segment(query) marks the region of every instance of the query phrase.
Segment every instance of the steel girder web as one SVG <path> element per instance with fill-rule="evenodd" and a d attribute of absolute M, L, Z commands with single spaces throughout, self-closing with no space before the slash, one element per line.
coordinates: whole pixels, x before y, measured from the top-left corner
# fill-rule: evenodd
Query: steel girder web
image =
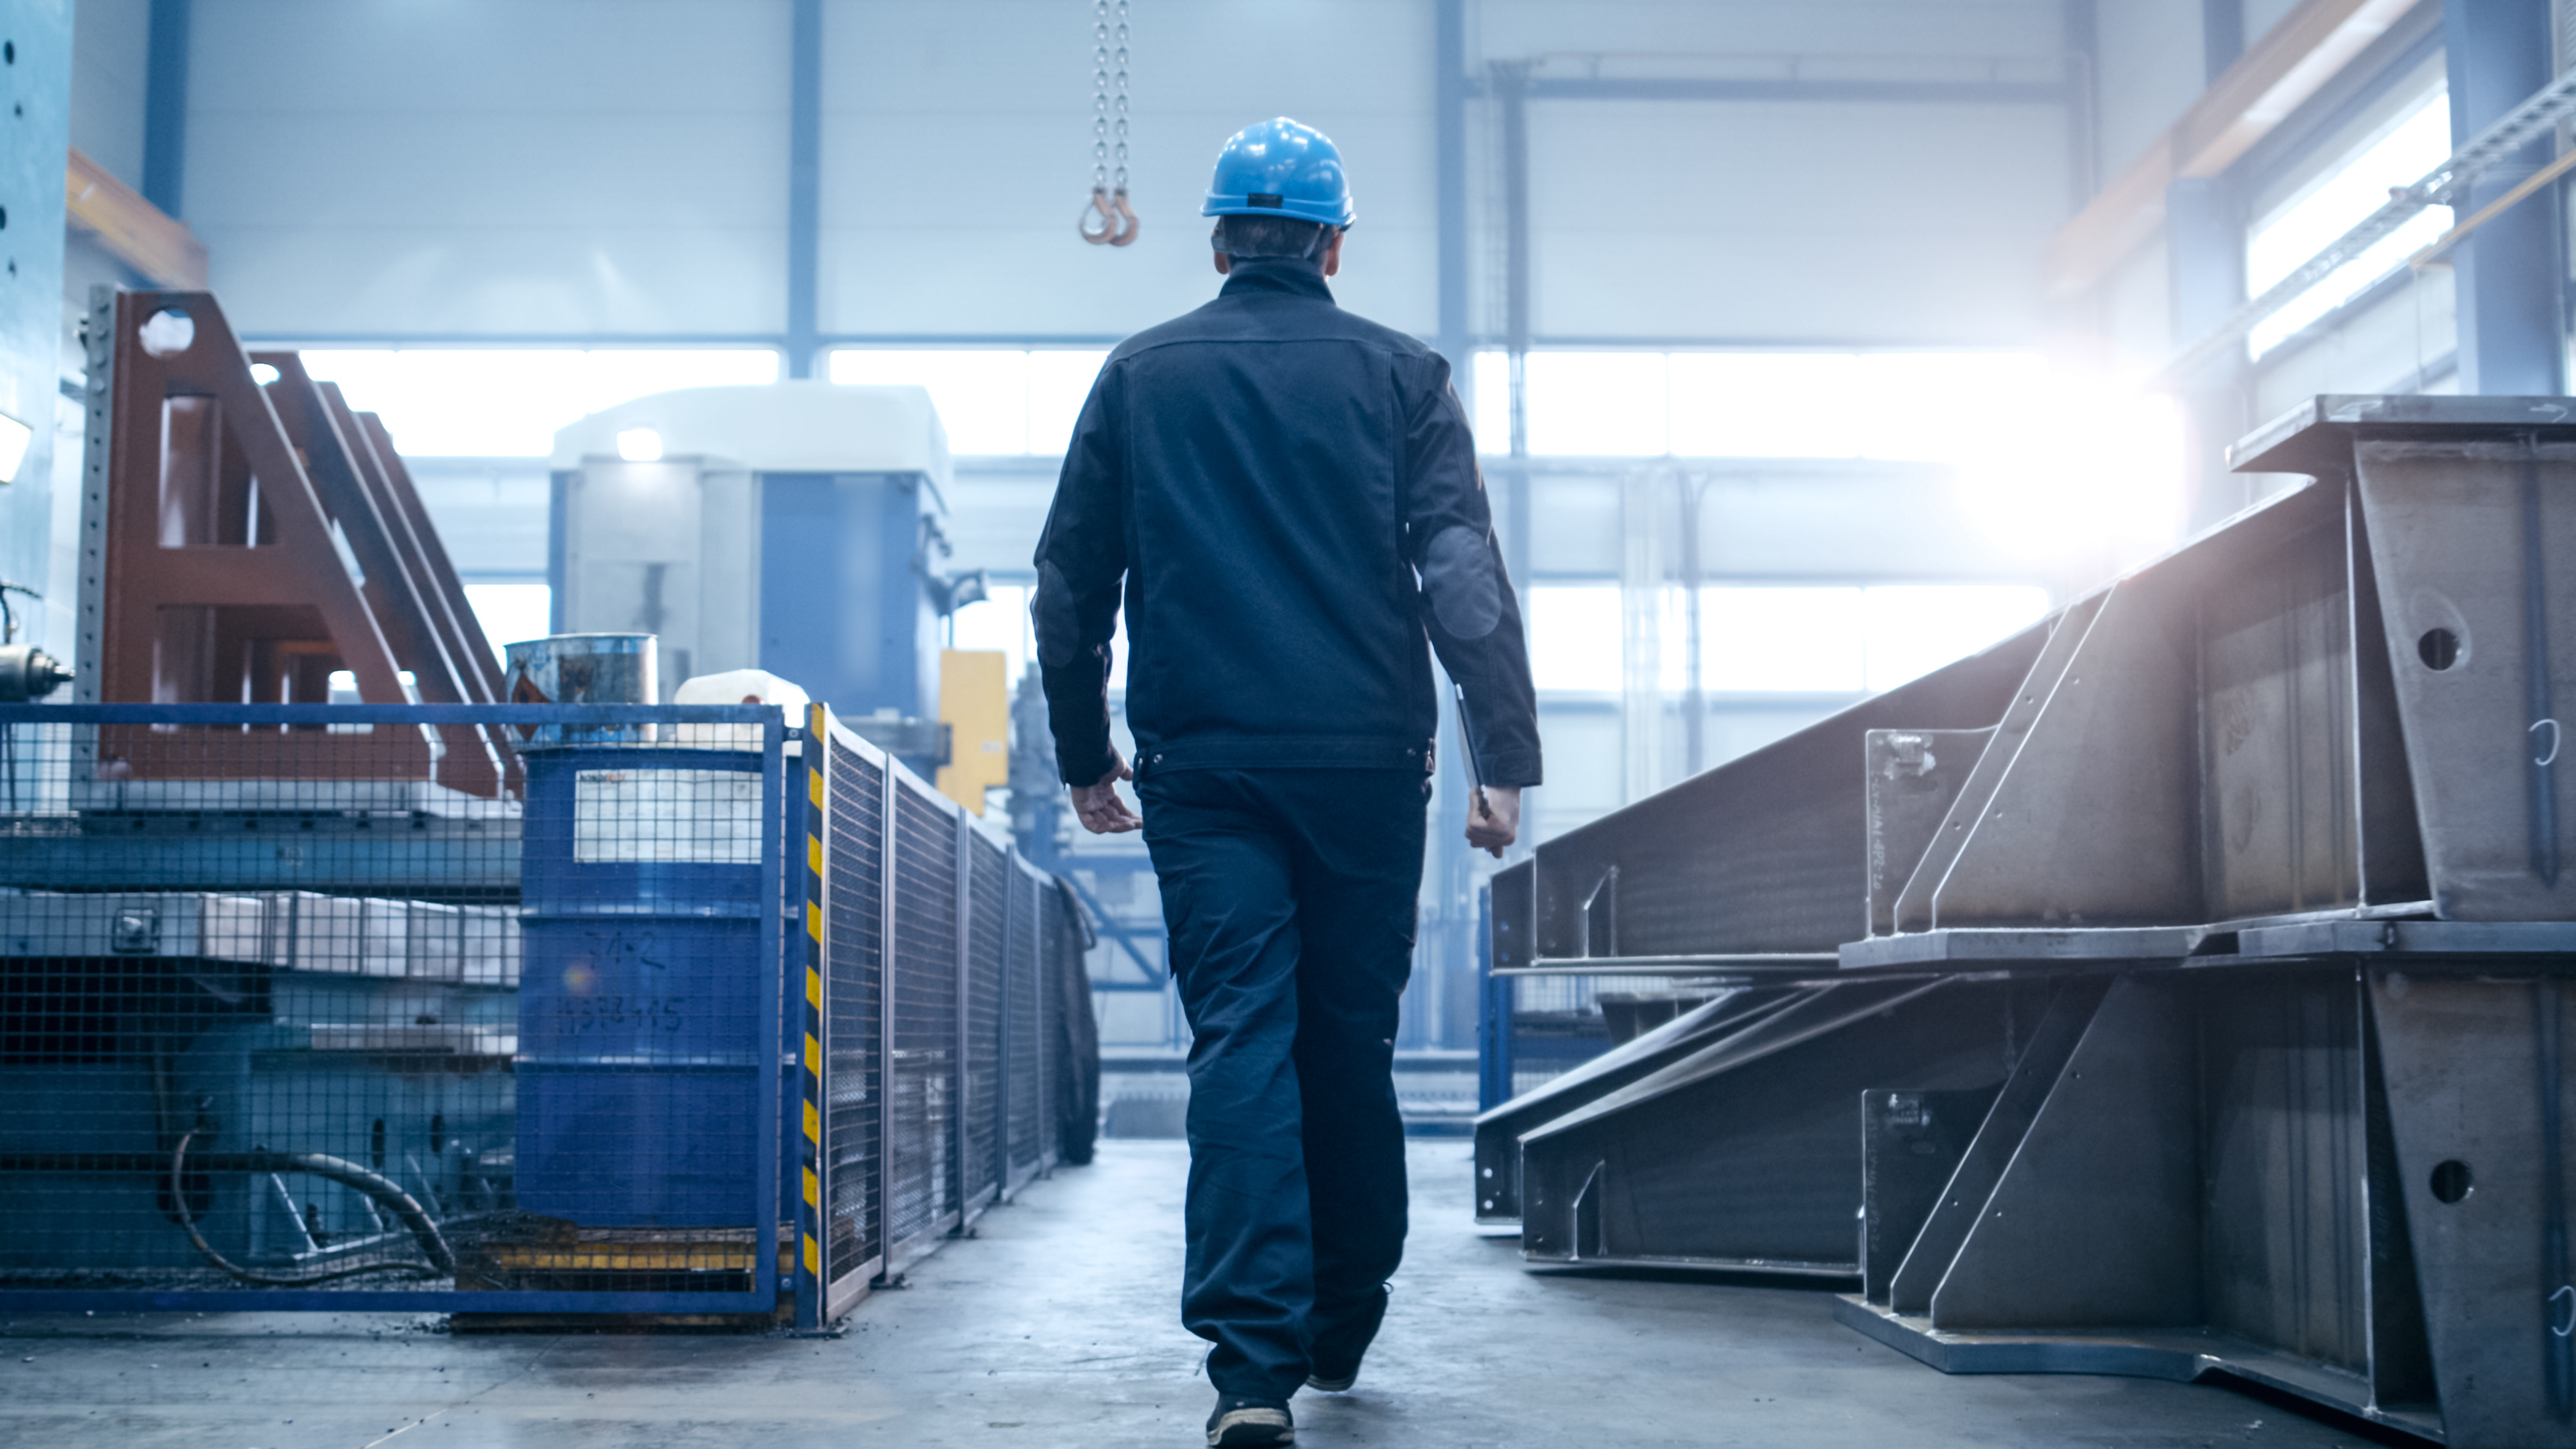
<path fill-rule="evenodd" d="M 1812 998 L 1829 987 L 1728 988 L 1717 997 L 1479 1116 L 1474 1127 L 1475 1178 L 1477 1185 L 1477 1221 L 1487 1223 L 1518 1221 L 1521 1215 L 1520 1135 L 1621 1089 L 1681 1059 L 1713 1039 L 1739 1031 L 1749 1023 Z"/>
<path fill-rule="evenodd" d="M 1864 1094 L 1933 1091 L 1991 1093 L 2017 1056 L 2016 1025 L 2033 1019 L 2046 989 L 2005 982 L 1915 977 L 1834 983 L 1713 1040 L 1679 1061 L 1522 1136 L 1523 1252 L 1535 1262 L 1677 1265 L 1850 1278 L 1860 1271 L 1854 1225 L 1862 1194 L 1860 1109 Z"/>

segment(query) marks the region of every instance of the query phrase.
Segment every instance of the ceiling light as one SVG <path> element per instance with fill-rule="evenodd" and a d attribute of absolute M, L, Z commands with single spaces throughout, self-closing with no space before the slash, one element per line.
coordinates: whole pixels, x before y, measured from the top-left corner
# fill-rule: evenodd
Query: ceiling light
<path fill-rule="evenodd" d="M 631 462 L 659 461 L 663 456 L 662 438 L 656 430 L 649 428 L 635 428 L 618 432 L 616 440 L 620 459 Z"/>

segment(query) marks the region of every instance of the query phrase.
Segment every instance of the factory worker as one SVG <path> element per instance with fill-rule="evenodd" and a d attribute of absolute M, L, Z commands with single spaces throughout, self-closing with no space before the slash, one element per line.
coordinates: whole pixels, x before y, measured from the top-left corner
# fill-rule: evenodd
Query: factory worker
<path fill-rule="evenodd" d="M 1294 1391 L 1349 1389 L 1383 1317 L 1407 1222 L 1403 1129 L 1390 1073 L 1412 950 L 1438 717 L 1431 652 L 1461 689 L 1477 799 L 1466 838 L 1497 855 L 1517 837 L 1520 789 L 1541 782 L 1540 750 L 1522 620 L 1495 541 L 1469 426 L 1443 358 L 1420 341 L 1341 311 L 1329 291 L 1355 214 L 1339 153 L 1323 134 L 1285 118 L 1247 127 L 1224 145 L 1206 201 L 1222 290 L 1208 305 L 1130 338 L 1109 357 L 1081 413 L 1038 550 L 1035 625 L 1059 767 L 1085 828 L 1100 834 L 1142 829 L 1161 887 L 1173 971 L 1192 1031 L 1183 1323 L 1214 1344 L 1205 1368 L 1220 1397 L 1207 1429 L 1210 1446 L 1288 1443 Z M 1112 746 L 1106 695 L 1113 630 L 1123 606 L 1131 649 L 1125 702 L 1138 756 L 1130 765 Z M 1116 788 L 1131 778 L 1142 820 Z"/>

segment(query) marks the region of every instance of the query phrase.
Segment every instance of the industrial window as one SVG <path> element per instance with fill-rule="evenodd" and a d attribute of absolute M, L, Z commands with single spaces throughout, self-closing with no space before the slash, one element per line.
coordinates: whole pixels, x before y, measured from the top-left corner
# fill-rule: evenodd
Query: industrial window
<path fill-rule="evenodd" d="M 1108 354 L 1105 350 L 1032 350 L 843 349 L 831 353 L 828 376 L 836 383 L 920 385 L 928 390 L 939 412 L 953 453 L 971 455 L 1062 455 L 1095 379 Z"/>
<path fill-rule="evenodd" d="M 2046 376 L 2045 365 L 2035 355 L 2008 353 L 1751 354 L 1747 353 L 1675 353 L 1671 358 L 1671 452 L 1685 456 L 1791 457 L 1960 462 L 1991 448 L 1991 438 L 2022 426 Z"/>
<path fill-rule="evenodd" d="M 1864 647 L 1864 685 L 1872 693 L 1894 688 L 2012 635 L 2044 618 L 2050 608 L 2046 590 L 2029 585 L 1886 585 L 1863 589 L 1861 606 Z"/>
<path fill-rule="evenodd" d="M 2390 189 L 2411 185 L 2446 160 L 2452 151 L 2447 91 L 2438 89 L 2411 101 L 2351 144 L 2304 187 L 2266 210 L 2249 229 L 2246 255 L 2247 293 L 2258 297 L 2388 202 Z M 2259 358 L 2380 279 L 2449 228 L 2453 213 L 2449 207 L 2429 207 L 2255 326 L 2247 338 L 2251 356 Z"/>
<path fill-rule="evenodd" d="M 551 587 L 543 583 L 471 583 L 463 585 L 467 600 L 498 657 L 508 643 L 540 638 L 551 634 Z"/>
<path fill-rule="evenodd" d="M 1669 451 L 1668 362 L 1664 354 L 1616 352 L 1582 353 L 1533 352 L 1525 362 L 1525 413 L 1529 448 L 1534 455 L 1660 455 Z"/>
<path fill-rule="evenodd" d="M 960 608 L 951 616 L 950 647 L 961 650 L 999 651 L 1005 654 L 1007 676 L 1015 688 L 1036 650 L 1029 608 L 1031 589 L 1028 585 L 990 584 L 987 599 Z"/>
<path fill-rule="evenodd" d="M 2039 358 L 2021 353 L 1540 352 L 1527 355 L 1523 397 L 1529 452 L 1538 456 L 1629 456 L 1841 458 L 1962 462 L 1992 451 L 1994 438 L 2026 425 L 2047 370 Z M 1506 354 L 1478 353 L 1471 386 L 1480 451 L 1508 452 L 1510 392 Z"/>
<path fill-rule="evenodd" d="M 1766 693 L 1855 694 L 1888 690 L 1997 642 L 2046 615 L 2049 600 L 2044 589 L 2025 585 L 1908 584 L 1869 586 L 1706 585 L 1700 592 L 1703 690 L 1713 694 Z M 1620 586 L 1607 583 L 1543 586 L 1530 589 L 1530 646 L 1535 685 L 1543 692 L 1613 694 L 1623 691 L 1626 630 Z M 1657 618 L 1660 692 L 1678 698 L 1688 686 L 1687 593 L 1669 585 L 1662 591 Z"/>
<path fill-rule="evenodd" d="M 775 382 L 779 355 L 772 349 L 305 349 L 301 359 L 315 378 L 339 383 L 354 409 L 379 413 L 399 450 L 406 456 L 544 456 L 552 451 L 554 432 L 588 414 L 652 393 L 687 387 Z"/>
<path fill-rule="evenodd" d="M 1861 589 L 1850 587 L 1716 587 L 1701 589 L 1703 688 L 1713 692 L 1777 692 L 1856 693 L 1865 687 L 1866 657 Z M 1687 633 L 1678 627 L 1667 627 L 1662 642 L 1666 688 L 1675 693 L 1686 679 Z M 1667 611 L 1675 626 L 1681 625 L 1682 590 L 1668 591 L 1675 607 Z"/>
<path fill-rule="evenodd" d="M 1624 636 L 1621 589 L 1616 585 L 1537 586 L 1530 589 L 1527 633 L 1534 683 L 1540 691 L 1618 693 L 1623 687 L 1622 643 Z"/>
<path fill-rule="evenodd" d="M 1030 608 L 1033 589 L 1026 584 L 994 584 L 985 600 L 961 607 L 950 617 L 950 647 L 962 650 L 1001 651 L 1006 657 L 1006 671 L 1015 688 L 1037 653 Z M 1128 644 L 1123 609 L 1112 636 L 1112 666 L 1108 686 L 1112 693 L 1123 693 L 1126 687 Z"/>

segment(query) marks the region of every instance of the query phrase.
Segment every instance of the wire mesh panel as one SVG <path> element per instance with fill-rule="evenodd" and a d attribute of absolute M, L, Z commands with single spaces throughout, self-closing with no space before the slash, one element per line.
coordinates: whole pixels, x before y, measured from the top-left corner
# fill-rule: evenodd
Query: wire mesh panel
<path fill-rule="evenodd" d="M 1043 882 L 1023 865 L 1008 872 L 1007 886 L 1010 902 L 1006 951 L 1005 1030 L 1006 1140 L 1010 1179 L 1014 1185 L 1040 1168 L 1041 1112 L 1045 1096 L 1040 1078 L 1046 1061 L 1041 1045 L 1039 898 Z"/>
<path fill-rule="evenodd" d="M 837 738 L 830 743 L 827 893 L 829 915 L 826 958 L 828 1008 L 824 1118 L 828 1191 L 826 1280 L 837 1286 L 881 1261 L 885 1246 L 880 1190 L 883 942 L 883 772 L 879 765 Z"/>
<path fill-rule="evenodd" d="M 776 928 L 777 734 L 754 712 L 539 708 L 110 705 L 0 708 L 0 1102 L 0 1302 L 66 1304 L 102 1290 L 153 1290 L 153 1306 L 192 1307 L 190 1292 L 258 1292 L 259 1307 L 347 1304 L 659 1311 L 678 1298 L 717 1312 L 764 1306 L 775 1239 Z M 750 748 L 696 748 L 714 721 L 751 737 Z M 480 770 L 450 770 L 459 747 L 487 752 Z"/>
<path fill-rule="evenodd" d="M 1040 1129 L 1042 1161 L 1056 1161 L 1061 1151 L 1062 1123 L 1068 1098 L 1079 1099 L 1069 1078 L 1073 1028 L 1068 1016 L 1065 991 L 1067 974 L 1087 976 L 1087 968 L 1077 944 L 1065 890 L 1050 881 L 1039 892 L 1042 1042 L 1047 1061 L 1041 1080 L 1045 1095 Z"/>
<path fill-rule="evenodd" d="M 963 1120 L 965 1145 L 963 1165 L 965 1197 L 970 1204 L 998 1190 L 1002 1167 L 999 1143 L 1002 1074 L 1003 948 L 1007 930 L 1005 885 L 1010 872 L 1006 850 L 978 834 L 968 834 L 970 912 L 968 916 L 964 1013 L 965 1043 Z"/>
<path fill-rule="evenodd" d="M 896 855 L 894 942 L 889 991 L 892 1011 L 886 1179 L 889 1269 L 919 1235 L 943 1229 L 959 1205 L 952 1158 L 954 1066 L 957 1035 L 956 848 L 954 819 L 910 777 L 898 777 L 892 833 Z"/>

